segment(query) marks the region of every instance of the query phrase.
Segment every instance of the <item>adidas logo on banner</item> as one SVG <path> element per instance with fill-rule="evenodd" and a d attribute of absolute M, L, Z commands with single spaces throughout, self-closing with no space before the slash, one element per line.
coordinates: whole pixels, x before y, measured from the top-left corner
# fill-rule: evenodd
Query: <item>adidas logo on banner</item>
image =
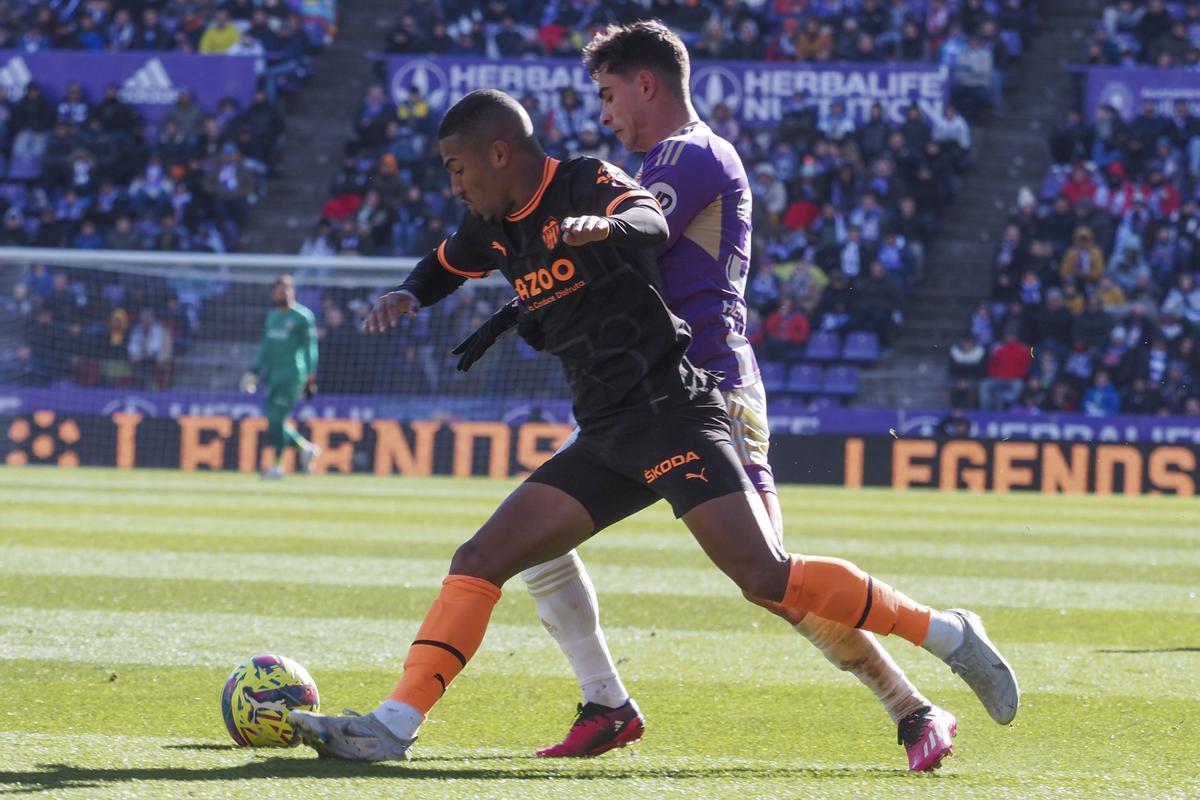
<path fill-rule="evenodd" d="M 21 56 L 14 56 L 4 67 L 0 68 L 0 85 L 6 92 L 9 100 L 16 100 L 24 95 L 26 87 L 31 81 L 33 76 L 25 62 Z"/>
<path fill-rule="evenodd" d="M 152 58 L 122 84 L 118 94 L 123 101 L 133 104 L 173 104 L 178 96 L 178 92 L 160 59 Z"/>

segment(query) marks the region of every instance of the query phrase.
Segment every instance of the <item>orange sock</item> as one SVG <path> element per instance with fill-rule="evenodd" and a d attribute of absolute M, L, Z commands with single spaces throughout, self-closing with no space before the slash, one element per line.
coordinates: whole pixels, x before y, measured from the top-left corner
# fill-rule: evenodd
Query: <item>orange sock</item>
<path fill-rule="evenodd" d="M 441 591 L 428 612 L 409 651 L 402 676 L 389 698 L 409 705 L 427 715 L 454 678 L 459 674 L 476 652 L 486 631 L 491 613 L 501 594 L 500 588 L 487 580 L 461 575 L 449 575 L 444 579 Z"/>
<path fill-rule="evenodd" d="M 851 563 L 841 559 L 791 555 L 792 564 L 787 589 L 779 605 L 789 610 L 809 612 L 817 616 L 882 635 L 895 634 L 917 645 L 921 645 L 927 635 L 931 612 L 929 608 L 916 602 L 887 584 L 873 578 Z"/>

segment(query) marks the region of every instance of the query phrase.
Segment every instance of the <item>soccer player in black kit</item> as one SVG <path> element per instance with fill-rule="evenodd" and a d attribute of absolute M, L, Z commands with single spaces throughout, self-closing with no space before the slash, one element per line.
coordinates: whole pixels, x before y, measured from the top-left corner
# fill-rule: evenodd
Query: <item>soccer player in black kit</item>
<path fill-rule="evenodd" d="M 794 555 L 784 552 L 731 444 L 728 417 L 712 376 L 692 366 L 684 355 L 691 338 L 686 324 L 670 313 L 660 294 L 652 248 L 667 238 L 668 226 L 654 198 L 618 169 L 594 158 L 579 157 L 560 162 L 543 154 L 524 108 L 502 92 L 478 89 L 449 109 L 438 130 L 439 149 L 455 196 L 468 208 L 458 231 L 420 262 L 405 282 L 379 299 L 364 325 L 369 332 L 385 333 L 404 315 L 441 300 L 468 280 L 498 268 L 515 290 L 520 329 L 562 362 L 573 396 L 579 437 L 531 474 L 454 555 L 449 572 L 410 649 L 401 679 L 387 700 L 368 715 L 334 717 L 293 710 L 288 717 L 305 742 L 327 756 L 366 761 L 407 760 L 419 726 L 480 645 L 502 585 L 521 570 L 564 554 L 607 526 L 665 498 L 715 564 L 735 582 L 749 600 L 778 613 L 802 611 L 881 634 L 897 634 L 945 660 L 987 704 L 1016 708 L 1018 693 L 1014 675 L 971 612 L 931 610 L 841 559 Z"/>

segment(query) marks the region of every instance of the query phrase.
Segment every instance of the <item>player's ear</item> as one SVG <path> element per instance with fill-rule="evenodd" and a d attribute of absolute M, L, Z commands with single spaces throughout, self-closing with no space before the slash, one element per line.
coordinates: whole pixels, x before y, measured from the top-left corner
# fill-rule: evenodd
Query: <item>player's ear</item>
<path fill-rule="evenodd" d="M 658 82 L 657 78 L 652 71 L 644 69 L 639 71 L 634 78 L 635 88 L 639 96 L 644 100 L 650 100 L 654 98 L 658 90 Z"/>
<path fill-rule="evenodd" d="M 490 162 L 493 167 L 498 169 L 506 166 L 510 159 L 511 153 L 511 149 L 508 142 L 503 140 L 494 140 L 490 146 L 488 156 Z"/>

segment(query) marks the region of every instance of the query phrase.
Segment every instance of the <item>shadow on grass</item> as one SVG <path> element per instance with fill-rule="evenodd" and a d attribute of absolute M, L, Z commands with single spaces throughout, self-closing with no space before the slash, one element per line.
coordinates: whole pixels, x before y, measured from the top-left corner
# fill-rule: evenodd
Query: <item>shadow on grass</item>
<path fill-rule="evenodd" d="M 454 759 L 434 757 L 403 764 L 356 763 L 314 758 L 266 758 L 239 765 L 220 767 L 135 767 L 89 768 L 58 764 L 43 764 L 31 771 L 0 771 L 0 794 L 31 794 L 68 789 L 108 787 L 138 781 L 205 782 L 300 778 L 335 779 L 440 779 L 513 781 L 548 780 L 574 781 L 646 779 L 705 780 L 716 778 L 795 778 L 822 779 L 905 778 L 912 773 L 899 768 L 811 768 L 774 765 L 718 765 L 708 768 L 610 762 L 592 770 L 587 762 L 559 766 L 537 758 L 489 755 Z M 510 763 L 506 768 L 474 766 L 470 762 L 502 759 Z M 956 777 L 942 774 L 940 780 Z M 458 765 L 436 763 L 458 761 Z"/>
<path fill-rule="evenodd" d="M 199 751 L 234 751 L 243 749 L 240 746 L 232 744 L 196 743 L 192 744 L 186 744 L 164 745 L 162 748 L 172 750 Z"/>
<path fill-rule="evenodd" d="M 1161 654 L 1195 652 L 1200 653 L 1200 646 L 1185 647 L 1156 648 L 1144 649 L 1101 649 L 1094 651 L 1103 654 Z"/>

